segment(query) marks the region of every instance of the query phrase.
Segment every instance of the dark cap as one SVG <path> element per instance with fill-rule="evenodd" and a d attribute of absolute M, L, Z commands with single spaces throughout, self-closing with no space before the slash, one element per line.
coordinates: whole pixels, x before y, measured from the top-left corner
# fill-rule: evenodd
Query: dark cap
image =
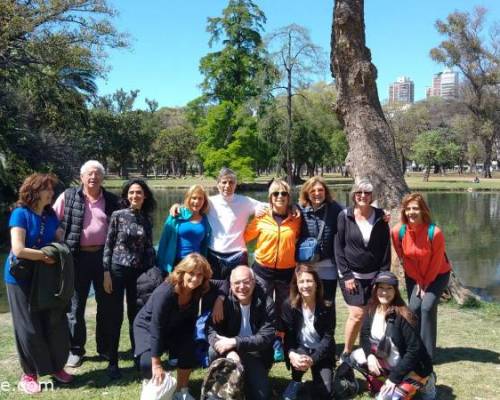
<path fill-rule="evenodd" d="M 379 283 L 383 283 L 395 286 L 397 287 L 398 285 L 398 280 L 397 278 L 392 272 L 388 271 L 381 271 L 376 277 L 374 282 L 375 284 Z"/>

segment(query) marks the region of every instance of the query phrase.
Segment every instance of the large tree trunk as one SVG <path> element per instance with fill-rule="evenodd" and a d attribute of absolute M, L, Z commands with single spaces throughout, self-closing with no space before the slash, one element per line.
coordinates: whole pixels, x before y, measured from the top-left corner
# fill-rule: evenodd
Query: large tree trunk
<path fill-rule="evenodd" d="M 346 163 L 352 176 L 356 179 L 366 177 L 370 179 L 376 188 L 381 206 L 392 209 L 393 219 L 402 198 L 409 190 L 404 179 L 403 171 L 398 161 L 393 134 L 385 118 L 379 100 L 376 84 L 377 70 L 371 62 L 371 54 L 365 43 L 364 0 L 335 0 L 331 46 L 331 70 L 336 82 L 337 98 L 335 110 L 340 121 L 344 126 L 348 140 L 349 150 Z M 462 305 L 470 296 L 470 292 L 453 277 L 448 288 L 451 294 Z M 402 276 L 402 268 L 393 263 L 397 273 Z"/>
<path fill-rule="evenodd" d="M 371 180 L 377 190 L 381 205 L 392 208 L 398 206 L 403 195 L 409 191 L 403 176 L 403 172 L 397 158 L 393 135 L 383 113 L 379 100 L 376 84 L 377 72 L 375 67 L 371 62 L 371 54 L 365 43 L 364 0 L 335 0 L 331 47 L 331 70 L 336 82 L 337 98 L 335 110 L 347 134 L 349 150 L 346 162 L 352 176 L 356 179 L 365 177 Z"/>

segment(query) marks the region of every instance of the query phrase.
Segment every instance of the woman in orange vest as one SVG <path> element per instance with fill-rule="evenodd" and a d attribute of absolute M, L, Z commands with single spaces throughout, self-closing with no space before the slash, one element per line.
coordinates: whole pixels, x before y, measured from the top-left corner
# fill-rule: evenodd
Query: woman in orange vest
<path fill-rule="evenodd" d="M 429 354 L 433 359 L 436 346 L 437 328 L 437 308 L 440 296 L 447 286 L 449 279 L 451 268 L 445 252 L 445 240 L 442 231 L 432 223 L 430 209 L 420 193 L 413 193 L 405 196 L 402 201 L 401 212 L 401 221 L 392 230 L 392 237 L 393 243 L 404 269 L 410 309 L 417 315 L 421 337 Z"/>
<path fill-rule="evenodd" d="M 256 275 L 256 279 L 271 297 L 275 292 L 275 300 L 277 315 L 281 316 L 281 307 L 283 303 L 289 296 L 289 286 L 294 272 L 295 264 L 296 242 L 300 232 L 301 219 L 293 214 L 291 208 L 290 187 L 286 182 L 280 179 L 274 179 L 269 188 L 269 196 L 270 208 L 269 212 L 260 217 L 254 218 L 248 225 L 244 234 L 245 241 L 249 242 L 257 238 L 254 256 L 255 261 L 252 267 Z"/>

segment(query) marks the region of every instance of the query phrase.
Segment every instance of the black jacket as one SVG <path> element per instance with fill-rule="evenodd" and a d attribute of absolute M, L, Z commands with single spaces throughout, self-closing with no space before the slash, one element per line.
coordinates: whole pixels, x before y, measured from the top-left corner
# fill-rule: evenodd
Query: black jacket
<path fill-rule="evenodd" d="M 324 222 L 325 211 L 325 207 L 328 207 L 328 211 L 326 215 L 326 224 L 323 230 L 319 243 L 319 251 L 320 261 L 329 258 L 334 262 L 334 238 L 337 232 L 337 222 L 339 213 L 341 213 L 343 209 L 335 200 L 329 203 L 325 202 L 322 206 L 315 210 L 310 206 L 303 207 L 299 205 L 302 217 L 301 229 L 300 233 L 299 242 L 310 237 L 317 238 L 319 234 L 320 229 Z"/>
<path fill-rule="evenodd" d="M 333 361 L 335 347 L 334 336 L 334 312 L 332 308 L 328 308 L 318 303 L 315 308 L 315 314 L 314 327 L 320 338 L 320 344 L 311 355 L 314 364 L 326 358 L 331 358 Z M 296 352 L 300 345 L 299 338 L 303 323 L 303 314 L 301 308 L 292 307 L 288 299 L 282 306 L 282 319 L 285 330 L 284 347 L 287 366 L 289 365 L 289 359 L 288 355 L 291 350 Z"/>
<path fill-rule="evenodd" d="M 138 356 L 148 350 L 151 350 L 152 356 L 161 356 L 168 348 L 168 343 L 173 335 L 194 335 L 196 321 L 199 309 L 199 301 L 193 301 L 181 310 L 178 303 L 178 296 L 174 288 L 170 282 L 165 281 L 153 291 L 146 304 L 139 312 L 134 321 L 134 325 L 135 355 Z M 202 296 L 202 309 L 213 306 L 213 302 L 219 294 L 225 295 L 227 292 L 227 284 L 222 281 L 210 280 L 210 290 Z"/>
<path fill-rule="evenodd" d="M 432 362 L 418 333 L 414 327 L 403 317 L 394 312 L 386 316 L 387 321 L 391 320 L 393 322 L 387 325 L 386 336 L 391 338 L 401 357 L 399 363 L 389 372 L 389 379 L 394 383 L 399 384 L 407 374 L 413 371 L 421 377 L 427 377 L 433 371 Z M 370 334 L 374 316 L 369 314 L 364 319 L 360 335 L 360 343 L 367 358 L 371 352 Z"/>
<path fill-rule="evenodd" d="M 83 224 L 85 205 L 85 198 L 82 185 L 78 188 L 70 188 L 65 190 L 64 195 L 64 215 L 60 225 L 63 229 L 63 240 L 69 247 L 73 255 L 79 252 L 80 244 L 80 240 Z M 105 201 L 105 212 L 109 219 L 112 213 L 119 208 L 118 197 L 102 188 L 103 194 Z"/>
<path fill-rule="evenodd" d="M 361 232 L 355 220 L 352 206 L 340 213 L 338 220 L 338 227 L 337 234 L 335 238 L 335 257 L 337 266 L 342 278 L 346 280 L 354 278 L 353 272 L 366 273 L 390 270 L 391 256 L 391 251 L 390 232 L 388 224 L 383 220 L 384 210 L 374 207 L 375 217 L 374 224 L 369 241 L 367 246 L 365 246 Z"/>
<path fill-rule="evenodd" d="M 235 296 L 231 293 L 226 298 L 224 302 L 224 319 L 215 325 L 211 319 L 208 328 L 208 340 L 212 348 L 216 341 L 216 334 L 237 339 L 236 350 L 239 353 L 258 353 L 267 367 L 271 367 L 273 359 L 273 352 L 272 345 L 275 337 L 276 323 L 275 305 L 271 297 L 267 296 L 261 287 L 256 284 L 253 294 L 250 310 L 250 324 L 253 335 L 246 337 L 238 337 L 241 324 L 241 311 L 239 302 Z"/>

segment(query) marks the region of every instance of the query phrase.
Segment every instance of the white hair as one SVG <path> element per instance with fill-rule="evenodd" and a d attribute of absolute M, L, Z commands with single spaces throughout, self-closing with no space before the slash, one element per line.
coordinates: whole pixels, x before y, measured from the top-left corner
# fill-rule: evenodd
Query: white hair
<path fill-rule="evenodd" d="M 81 176 L 85 174 L 89 169 L 93 168 L 97 168 L 102 175 L 103 177 L 105 174 L 105 170 L 103 166 L 99 161 L 93 160 L 88 160 L 90 161 L 86 161 L 81 167 L 80 170 L 80 174 Z"/>
<path fill-rule="evenodd" d="M 233 276 L 235 272 L 238 268 L 244 267 L 248 269 L 252 279 L 253 280 L 255 281 L 256 280 L 255 275 L 255 273 L 252 268 L 251 268 L 246 265 L 238 265 L 240 266 L 236 266 L 231 272 L 230 277 L 230 283 L 233 279 Z"/>

